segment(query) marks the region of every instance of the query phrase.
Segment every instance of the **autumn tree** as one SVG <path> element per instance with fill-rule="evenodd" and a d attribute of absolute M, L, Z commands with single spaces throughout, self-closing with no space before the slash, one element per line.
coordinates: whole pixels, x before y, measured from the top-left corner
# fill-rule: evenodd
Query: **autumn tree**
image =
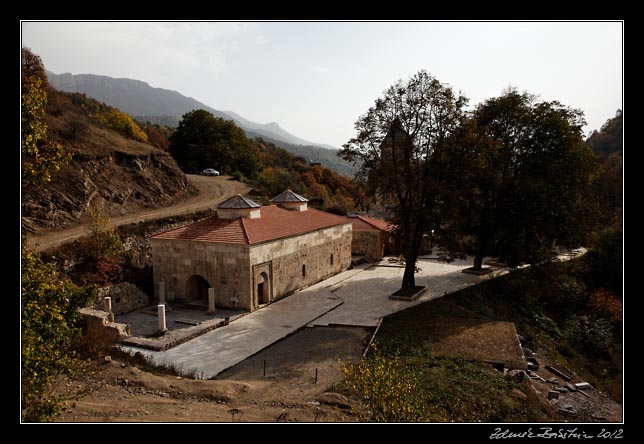
<path fill-rule="evenodd" d="M 21 91 L 21 142 L 22 164 L 22 177 L 26 184 L 40 186 L 50 181 L 52 172 L 59 170 L 61 164 L 72 157 L 65 153 L 63 147 L 59 144 L 48 140 L 47 133 L 47 126 L 45 120 L 45 108 L 47 101 L 47 94 L 46 89 L 48 85 L 44 67 L 41 58 L 26 48 L 22 48 Z"/>
<path fill-rule="evenodd" d="M 438 217 L 442 204 L 439 199 L 440 181 L 436 179 L 440 171 L 434 161 L 437 153 L 460 122 L 467 99 L 454 91 L 449 85 L 441 83 L 423 69 L 405 82 L 400 80 L 385 91 L 383 95 L 355 124 L 357 135 L 344 145 L 339 155 L 348 161 L 361 166 L 356 178 L 364 184 L 367 194 L 382 200 L 392 208 L 390 222 L 396 226 L 395 234 L 401 248 L 405 263 L 401 292 L 411 291 L 415 286 L 415 268 L 423 235 L 429 233 L 441 223 Z"/>
<path fill-rule="evenodd" d="M 166 126 L 158 124 L 154 124 L 148 121 L 144 123 L 137 123 L 141 129 L 147 136 L 147 141 L 155 147 L 164 151 L 167 151 L 169 146 L 169 138 L 172 132 L 170 128 Z"/>
<path fill-rule="evenodd" d="M 91 115 L 91 118 L 99 124 L 105 127 L 113 130 L 128 138 L 141 142 L 147 142 L 148 138 L 147 135 L 129 115 L 112 107 L 105 107 L 105 109 Z"/>
<path fill-rule="evenodd" d="M 105 216 L 99 206 L 94 204 L 88 208 L 85 217 L 85 222 L 89 228 L 89 235 L 80 239 L 80 248 L 83 253 L 83 261 L 76 267 L 75 278 L 76 282 L 106 285 L 120 279 L 123 268 L 124 259 L 122 241 L 115 228 L 111 225 L 109 217 Z"/>
<path fill-rule="evenodd" d="M 230 173 L 237 171 L 248 177 L 254 177 L 260 168 L 259 154 L 256 148 L 246 136 L 243 130 L 232 121 L 216 117 L 206 110 L 194 110 L 184 114 L 175 132 L 171 135 L 169 151 L 183 170 L 188 173 L 196 173 L 205 168 L 212 167 L 219 169 L 221 173 Z"/>
<path fill-rule="evenodd" d="M 484 255 L 496 255 L 512 266 L 522 262 L 535 263 L 551 258 L 554 246 L 577 247 L 588 241 L 596 228 L 596 203 L 592 194 L 592 181 L 597 169 L 597 159 L 583 141 L 581 128 L 584 124 L 582 112 L 555 102 L 537 102 L 534 96 L 511 89 L 499 97 L 489 99 L 476 108 L 473 114 L 476 133 L 460 131 L 461 139 L 453 142 L 464 146 L 460 149 L 469 152 L 463 174 L 464 183 L 471 193 L 466 205 L 470 215 L 464 218 L 449 220 L 448 225 L 463 236 L 468 236 L 473 247 L 468 252 L 475 255 L 475 268 L 480 268 Z"/>
<path fill-rule="evenodd" d="M 91 287 L 77 287 L 68 279 L 59 275 L 52 264 L 45 264 L 38 253 L 31 252 L 23 248 L 21 264 L 22 273 L 21 326 L 21 385 L 22 417 L 24 421 L 42 421 L 59 411 L 61 399 L 52 391 L 52 384 L 59 375 L 75 376 L 86 370 L 86 364 L 81 360 L 76 348 L 77 342 L 81 336 L 79 308 L 84 307 L 96 298 L 95 290 Z"/>

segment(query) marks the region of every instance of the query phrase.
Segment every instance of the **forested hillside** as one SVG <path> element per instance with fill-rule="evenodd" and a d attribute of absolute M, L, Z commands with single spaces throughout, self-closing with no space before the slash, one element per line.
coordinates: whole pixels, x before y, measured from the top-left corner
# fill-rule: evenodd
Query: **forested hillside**
<path fill-rule="evenodd" d="M 602 127 L 600 131 L 594 131 L 586 142 L 599 156 L 602 165 L 600 174 L 595 181 L 595 185 L 600 202 L 603 221 L 605 225 L 621 224 L 623 207 L 623 112 L 619 109 L 615 116 L 607 121 Z"/>
<path fill-rule="evenodd" d="M 264 167 L 253 182 L 257 192 L 266 198 L 275 196 L 285 189 L 290 189 L 309 198 L 312 205 L 327 211 L 342 214 L 362 209 L 362 196 L 357 184 L 351 179 L 321 165 L 309 165 L 306 159 L 292 154 L 272 143 L 256 138 L 255 142 L 259 150 L 262 163 Z"/>

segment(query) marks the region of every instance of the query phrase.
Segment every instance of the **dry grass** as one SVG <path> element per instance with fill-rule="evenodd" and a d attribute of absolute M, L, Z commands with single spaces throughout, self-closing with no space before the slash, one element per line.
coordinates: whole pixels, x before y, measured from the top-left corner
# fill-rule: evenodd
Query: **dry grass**
<path fill-rule="evenodd" d="M 504 363 L 507 368 L 525 368 L 525 363 L 513 323 L 491 320 L 481 315 L 468 310 L 452 302 L 447 298 L 442 298 L 419 305 L 387 318 L 383 324 L 384 334 L 389 330 L 400 331 L 407 328 L 416 328 L 415 335 L 420 335 L 430 342 L 432 353 L 437 356 L 458 357 L 492 363 Z"/>

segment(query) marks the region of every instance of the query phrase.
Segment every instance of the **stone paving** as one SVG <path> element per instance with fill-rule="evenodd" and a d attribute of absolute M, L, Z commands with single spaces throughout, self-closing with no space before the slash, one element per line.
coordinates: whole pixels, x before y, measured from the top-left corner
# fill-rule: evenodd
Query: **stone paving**
<path fill-rule="evenodd" d="M 169 304 L 166 307 L 166 327 L 172 332 L 180 333 L 180 330 L 187 329 L 198 324 L 201 324 L 215 320 L 223 320 L 227 317 L 232 321 L 247 313 L 247 312 L 239 310 L 229 310 L 217 309 L 217 312 L 211 315 L 207 314 L 208 304 L 189 306 Z M 126 314 L 116 315 L 115 322 L 129 324 L 132 336 L 141 337 L 153 337 L 157 332 L 158 325 L 157 310 L 157 304 L 143 309 L 134 311 Z"/>
<path fill-rule="evenodd" d="M 416 265 L 421 269 L 416 275 L 416 285 L 426 287 L 421 296 L 412 301 L 389 300 L 390 295 L 400 288 L 404 270 L 402 266 L 394 265 L 386 260 L 369 266 L 362 272 L 342 282 L 331 285 L 328 289 L 336 296 L 343 300 L 343 304 L 325 315 L 313 321 L 312 325 L 326 326 L 331 325 L 376 326 L 382 317 L 461 289 L 507 273 L 509 269 L 493 267 L 493 272 L 480 276 L 462 273 L 463 269 L 471 267 L 472 259 L 454 261 L 448 264 L 435 259 L 421 258 Z"/>
<path fill-rule="evenodd" d="M 202 379 L 209 379 L 258 352 L 275 342 L 291 334 L 325 313 L 341 304 L 342 300 L 334 296 L 323 285 L 319 284 L 304 291 L 296 293 L 240 318 L 226 326 L 215 329 L 189 341 L 165 351 L 153 351 L 131 346 L 119 346 L 122 350 L 132 353 L 140 352 L 154 365 L 171 367 L 183 374 Z"/>
<path fill-rule="evenodd" d="M 377 264 L 362 264 L 235 320 L 226 326 L 215 329 L 165 351 L 153 351 L 131 346 L 121 346 L 122 349 L 131 353 L 140 352 L 155 365 L 170 366 L 184 374 L 199 378 L 209 379 L 305 326 L 347 325 L 373 327 L 385 316 L 507 272 L 507 269 L 495 268 L 493 272 L 483 276 L 478 276 L 462 273 L 463 269 L 471 266 L 471 260 L 448 263 L 422 257 L 417 265 L 421 270 L 416 276 L 416 284 L 426 286 L 424 293 L 412 302 L 392 300 L 388 297 L 399 288 L 404 268 L 399 265 L 384 261 Z"/>

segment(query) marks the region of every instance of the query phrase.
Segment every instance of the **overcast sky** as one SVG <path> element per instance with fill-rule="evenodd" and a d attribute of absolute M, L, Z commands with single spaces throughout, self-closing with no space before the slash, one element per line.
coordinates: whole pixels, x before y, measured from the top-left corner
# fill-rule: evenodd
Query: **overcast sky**
<path fill-rule="evenodd" d="M 598 128 L 622 106 L 623 48 L 622 22 L 226 22 L 22 22 L 22 44 L 41 56 L 47 69 L 55 73 L 92 74 L 131 78 L 148 82 L 151 86 L 175 90 L 220 110 L 231 110 L 250 120 L 262 123 L 277 122 L 286 130 L 303 139 L 339 147 L 355 134 L 354 123 L 391 84 L 423 69 L 468 96 L 471 106 L 499 94 L 510 85 L 537 95 L 543 100 L 555 100 L 584 111 L 587 123 L 585 134 Z"/>

